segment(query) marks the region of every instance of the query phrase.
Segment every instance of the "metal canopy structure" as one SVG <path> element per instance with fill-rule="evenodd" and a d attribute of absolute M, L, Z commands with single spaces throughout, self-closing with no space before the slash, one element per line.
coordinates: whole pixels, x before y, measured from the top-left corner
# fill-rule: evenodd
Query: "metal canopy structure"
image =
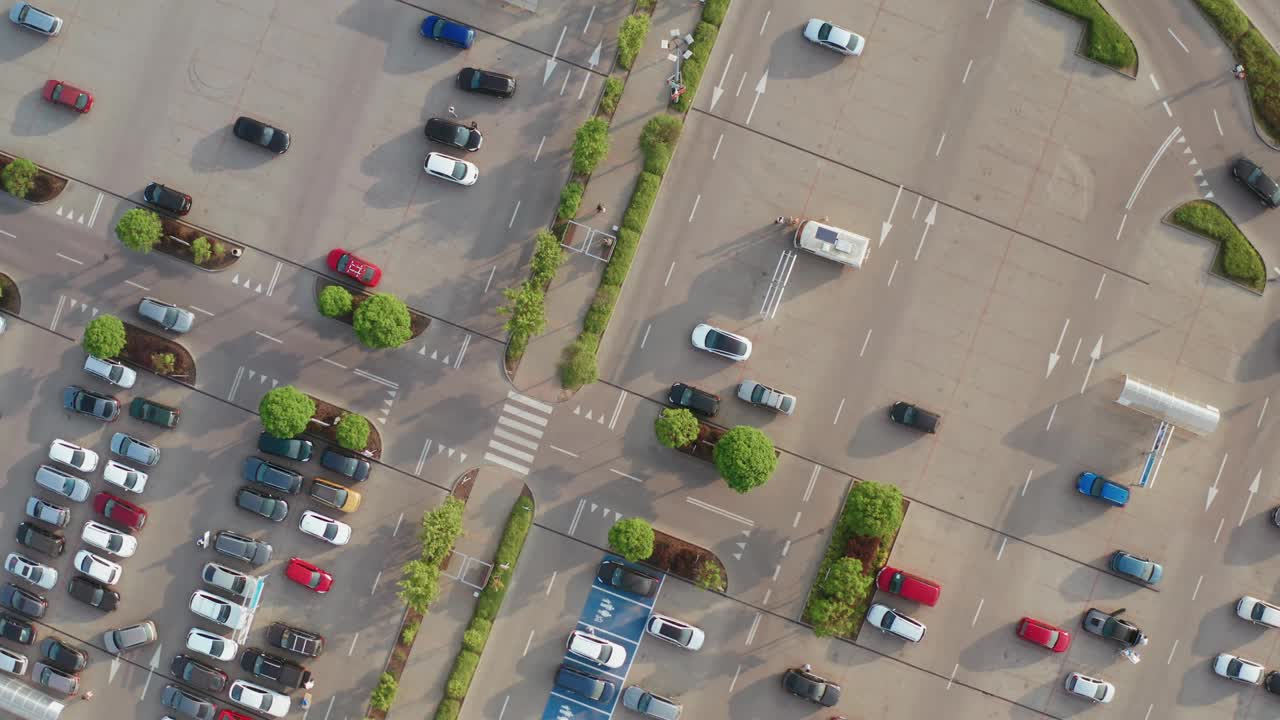
<path fill-rule="evenodd" d="M 1169 391 L 1147 383 L 1139 379 L 1125 375 L 1123 379 L 1123 386 L 1115 403 L 1132 409 L 1199 436 L 1208 435 L 1215 430 L 1220 420 L 1220 411 L 1214 406 L 1195 402 L 1178 396 Z"/>
<path fill-rule="evenodd" d="M 26 720 L 57 720 L 65 706 L 63 703 L 35 689 L 12 677 L 0 677 L 0 710 L 4 710 Z"/>

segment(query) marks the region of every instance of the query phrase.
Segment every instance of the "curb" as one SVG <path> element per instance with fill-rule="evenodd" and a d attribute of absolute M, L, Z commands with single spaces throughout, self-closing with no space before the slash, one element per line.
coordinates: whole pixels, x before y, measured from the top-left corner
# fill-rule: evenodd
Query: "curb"
<path fill-rule="evenodd" d="M 1089 20 L 1049 4 L 1043 0 L 1033 0 L 1039 5 L 1075 21 L 1079 23 L 1082 27 L 1080 38 L 1074 51 L 1076 56 L 1099 67 L 1131 80 L 1137 80 L 1140 63 L 1137 46 L 1126 30 L 1125 34 L 1134 48 L 1135 56 L 1139 61 L 1134 65 L 1132 74 L 1089 57 L 1081 50 L 1086 47 L 1089 29 Z M 1110 17 L 1115 21 L 1115 17 L 1098 1 L 1098 6 Z M 1123 27 L 1117 20 L 1117 26 Z"/>
<path fill-rule="evenodd" d="M 60 196 L 65 190 L 72 179 L 37 163 L 36 167 L 42 172 L 63 181 L 63 186 L 52 196 L 46 200 L 40 201 L 35 201 L 25 198 L 21 198 L 22 201 L 34 205 L 44 205 Z M 9 158 L 11 162 L 20 157 L 7 152 L 0 151 L 0 155 Z"/>
<path fill-rule="evenodd" d="M 1246 285 L 1236 279 L 1215 271 L 1215 267 L 1224 251 L 1224 244 L 1218 240 L 1177 224 L 1170 219 L 1177 208 L 1166 213 L 1161 219 L 1161 223 L 1191 236 L 1217 245 L 1217 249 L 1207 273 L 1241 289 L 1261 297 L 1263 292 Z M 1213 205 L 1219 209 L 1223 214 L 1241 234 L 1257 254 L 1264 267 L 1264 277 L 1266 270 L 1266 263 L 1261 254 L 1238 226 L 1222 208 L 1212 201 L 1200 199 L 1202 201 Z M 1186 204 L 1182 203 L 1179 207 Z"/>

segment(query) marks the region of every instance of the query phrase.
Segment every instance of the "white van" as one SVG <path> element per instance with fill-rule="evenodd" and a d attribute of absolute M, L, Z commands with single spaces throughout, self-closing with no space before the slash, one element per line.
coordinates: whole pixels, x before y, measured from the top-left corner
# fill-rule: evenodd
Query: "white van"
<path fill-rule="evenodd" d="M 819 256 L 857 269 L 861 267 L 869 255 L 871 241 L 867 238 L 848 231 L 813 220 L 807 220 L 797 229 L 794 239 L 794 246 Z"/>
<path fill-rule="evenodd" d="M 113 385 L 126 389 L 133 388 L 137 376 L 135 370 L 115 361 L 106 360 L 90 355 L 85 359 L 84 370 L 88 373 Z"/>

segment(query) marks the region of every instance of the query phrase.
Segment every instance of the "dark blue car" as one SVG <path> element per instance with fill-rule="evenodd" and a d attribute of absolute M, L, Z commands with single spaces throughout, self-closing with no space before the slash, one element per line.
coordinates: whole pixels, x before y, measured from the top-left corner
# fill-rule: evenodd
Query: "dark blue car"
<path fill-rule="evenodd" d="M 472 46 L 475 36 L 475 30 L 464 25 L 450 21 L 438 16 L 431 15 L 424 20 L 420 29 L 421 35 L 426 38 L 442 42 L 463 49 L 468 49 Z"/>
<path fill-rule="evenodd" d="M 1129 489 L 1094 473 L 1084 472 L 1078 478 L 1077 488 L 1080 493 L 1088 496 L 1098 498 L 1106 502 L 1119 507 L 1125 506 L 1129 500 L 1130 494 Z"/>

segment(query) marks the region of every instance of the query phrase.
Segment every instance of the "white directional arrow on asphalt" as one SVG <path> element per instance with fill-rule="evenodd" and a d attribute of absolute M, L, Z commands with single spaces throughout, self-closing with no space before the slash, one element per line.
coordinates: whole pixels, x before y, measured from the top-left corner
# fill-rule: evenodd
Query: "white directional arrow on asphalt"
<path fill-rule="evenodd" d="M 1101 334 L 1090 354 L 1090 362 L 1079 394 L 1083 394 L 1090 378 L 1094 364 L 1101 358 L 1101 348 L 1103 336 Z"/>
<path fill-rule="evenodd" d="M 1249 492 L 1238 526 L 1242 526 L 1253 497 L 1258 493 L 1260 485 L 1261 473 L 1261 467 L 1256 474 L 1249 488 Z"/>
<path fill-rule="evenodd" d="M 588 65 L 593 69 L 599 64 L 601 58 L 602 42 L 600 42 L 594 50 L 588 61 Z"/>
<path fill-rule="evenodd" d="M 937 201 L 935 201 L 924 221 L 926 226 L 922 234 L 921 239 L 913 260 L 918 260 L 930 229 L 935 224 L 936 218 L 936 213 L 938 205 Z"/>
<path fill-rule="evenodd" d="M 114 678 L 118 671 L 120 664 L 120 657 L 116 655 L 111 658 L 109 672 L 109 683 L 113 682 Z"/>
<path fill-rule="evenodd" d="M 557 65 L 556 56 L 565 36 L 568 26 L 564 26 L 556 45 L 550 58 L 546 60 L 546 64 L 543 83 L 545 85 L 553 73 Z"/>
<path fill-rule="evenodd" d="M 745 124 L 749 125 L 757 104 L 761 96 L 765 93 L 768 74 L 767 67 L 754 89 L 755 97 L 747 117 Z"/>
<path fill-rule="evenodd" d="M 903 190 L 903 186 L 899 185 L 887 219 L 882 222 L 882 227 L 878 246 L 882 246 L 886 238 L 893 226 L 891 222 L 899 200 Z"/>
<path fill-rule="evenodd" d="M 1046 374 L 1046 379 L 1050 376 L 1060 359 L 1058 352 L 1060 349 L 1070 322 L 1069 316 L 1065 322 L 1054 350 L 1049 355 L 1048 368 Z"/>
<path fill-rule="evenodd" d="M 1208 490 L 1205 511 L 1207 511 L 1218 492 L 1218 488 L 1217 487 L 1227 460 L 1228 454 L 1224 454 L 1224 457 L 1222 461 L 1218 472 L 1213 483 Z"/>
<path fill-rule="evenodd" d="M 709 110 L 713 110 L 716 104 L 724 92 L 723 84 L 733 58 L 733 54 L 731 53 L 726 63 L 724 70 L 720 79 L 716 86 L 713 89 L 712 99 Z"/>

